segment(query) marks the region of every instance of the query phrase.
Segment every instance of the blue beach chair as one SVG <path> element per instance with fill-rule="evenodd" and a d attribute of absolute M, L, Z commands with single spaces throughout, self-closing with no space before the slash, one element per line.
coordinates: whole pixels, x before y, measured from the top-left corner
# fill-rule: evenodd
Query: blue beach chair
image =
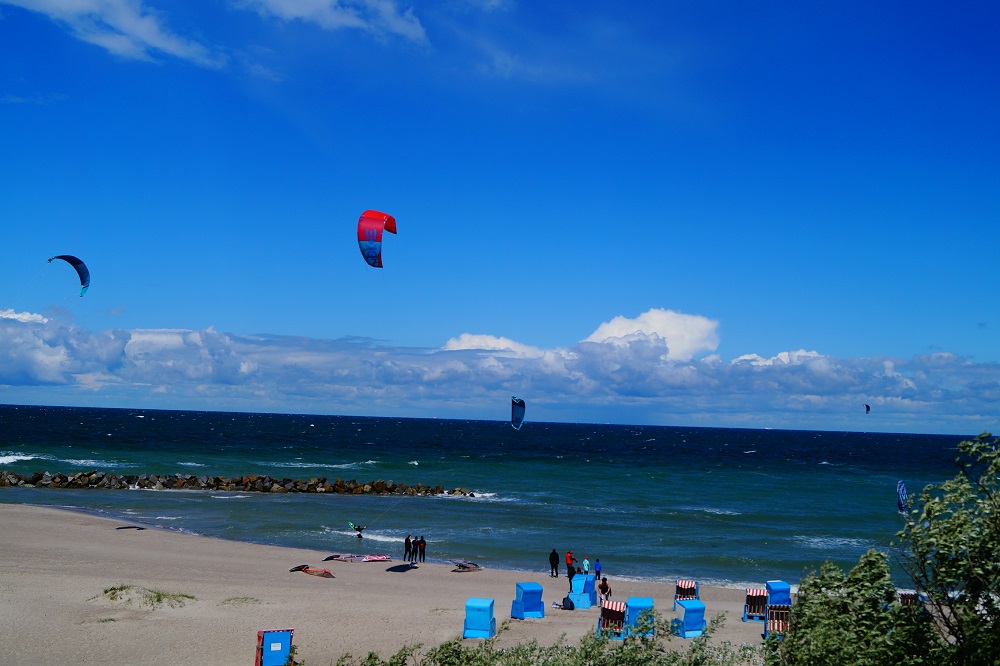
<path fill-rule="evenodd" d="M 791 605 L 792 601 L 790 595 L 790 586 L 788 582 L 777 580 L 766 582 L 766 587 L 768 599 L 768 604 L 773 605 Z"/>
<path fill-rule="evenodd" d="M 684 613 L 683 618 L 675 618 L 671 623 L 671 630 L 674 635 L 684 638 L 694 638 L 702 634 L 707 625 L 705 618 L 705 604 L 697 599 L 678 600 L 676 604 L 682 607 Z"/>
<path fill-rule="evenodd" d="M 769 604 L 766 611 L 767 615 L 765 623 L 765 630 L 763 635 L 765 639 L 772 635 L 780 637 L 788 630 L 790 622 L 791 604 Z"/>
<path fill-rule="evenodd" d="M 627 608 L 624 602 L 606 601 L 601 602 L 600 615 L 597 622 L 596 633 L 597 636 L 603 636 L 615 640 L 623 640 L 626 634 L 625 621 L 625 617 Z"/>
<path fill-rule="evenodd" d="M 629 597 L 627 600 L 626 617 L 626 629 L 629 635 L 637 636 L 641 635 L 650 636 L 654 635 L 655 631 L 652 627 L 645 633 L 639 633 L 639 624 L 640 616 L 647 610 L 651 611 L 654 606 L 654 602 L 652 598 L 646 597 Z"/>
<path fill-rule="evenodd" d="M 572 588 L 569 597 L 576 609 L 587 609 L 596 604 L 596 576 L 592 574 L 586 575 L 578 574 L 571 580 Z"/>
<path fill-rule="evenodd" d="M 512 602 L 511 613 L 511 617 L 516 619 L 535 618 L 544 618 L 544 603 L 542 599 L 543 588 L 540 584 L 532 582 L 518 582 L 516 585 L 516 598 Z"/>
<path fill-rule="evenodd" d="M 280 630 L 266 630 L 258 631 L 257 638 L 257 645 L 255 661 L 255 666 L 283 666 L 288 663 L 292 645 L 293 629 L 282 629 Z"/>
<path fill-rule="evenodd" d="M 767 590 L 760 588 L 746 588 L 746 598 L 742 620 L 745 622 L 750 621 L 764 622 L 766 617 L 766 609 L 768 597 Z"/>
<path fill-rule="evenodd" d="M 496 621 L 494 615 L 494 600 L 482 598 L 469 598 L 466 604 L 466 616 L 463 631 L 463 638 L 490 638 L 496 635 Z"/>

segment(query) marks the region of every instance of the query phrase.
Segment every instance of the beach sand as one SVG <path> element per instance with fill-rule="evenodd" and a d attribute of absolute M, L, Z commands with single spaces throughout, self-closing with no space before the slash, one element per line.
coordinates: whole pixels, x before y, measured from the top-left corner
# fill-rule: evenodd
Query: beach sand
<path fill-rule="evenodd" d="M 330 665 L 347 652 L 359 658 L 374 650 L 386 659 L 405 645 L 423 644 L 422 651 L 461 636 L 468 597 L 493 598 L 498 628 L 508 618 L 517 582 L 535 581 L 544 587 L 545 619 L 512 620 L 497 644 L 510 645 L 535 640 L 544 645 L 556 644 L 563 635 L 570 645 L 594 631 L 598 609 L 564 611 L 550 607 L 568 593 L 568 580 L 548 576 L 547 552 L 539 552 L 539 572 L 531 573 L 490 569 L 469 573 L 452 573 L 452 565 L 428 562 L 410 570 L 400 561 L 371 563 L 324 562 L 327 552 L 248 544 L 152 529 L 116 529 L 131 524 L 75 511 L 0 503 L 0 664 L 253 664 L 258 630 L 294 628 L 295 657 L 310 666 Z M 712 640 L 761 644 L 761 623 L 741 622 L 744 590 L 701 587 L 701 599 L 707 606 L 706 619 L 724 612 L 727 624 Z M 656 609 L 667 619 L 680 616 L 672 610 L 674 586 L 615 579 L 613 569 L 605 564 L 614 599 L 623 602 L 630 596 L 653 597 Z M 175 608 L 166 603 L 155 608 L 106 598 L 105 589 L 128 585 L 194 598 Z M 333 580 L 288 570 L 300 563 L 334 572 Z M 675 637 L 670 645 L 682 650 L 689 642 Z M 371 552 L 359 541 L 358 553 Z"/>

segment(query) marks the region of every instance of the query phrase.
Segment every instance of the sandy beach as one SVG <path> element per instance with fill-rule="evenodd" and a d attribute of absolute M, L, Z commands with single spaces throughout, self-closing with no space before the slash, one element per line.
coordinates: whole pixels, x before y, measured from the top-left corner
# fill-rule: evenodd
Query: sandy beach
<path fill-rule="evenodd" d="M 387 657 L 406 645 L 423 644 L 423 650 L 461 636 L 468 597 L 494 598 L 498 627 L 508 618 L 517 582 L 532 581 L 544 586 L 545 619 L 513 620 L 498 642 L 505 645 L 535 640 L 546 646 L 563 638 L 572 645 L 594 630 L 598 609 L 564 611 L 550 607 L 568 593 L 568 580 L 548 576 L 547 553 L 539 553 L 539 571 L 532 573 L 487 569 L 472 573 L 454 573 L 451 565 L 427 562 L 411 570 L 398 561 L 370 563 L 322 561 L 332 553 L 233 542 L 153 529 L 118 529 L 132 524 L 73 511 L 0 503 L 0 664 L 122 663 L 253 664 L 258 630 L 293 628 L 298 659 L 312 666 L 331 664 L 347 652 L 359 658 L 374 650 Z M 701 587 L 701 598 L 707 607 L 706 618 L 725 613 L 726 625 L 714 640 L 760 644 L 762 624 L 741 622 L 744 590 Z M 656 609 L 668 619 L 678 615 L 671 610 L 675 586 L 614 579 L 614 571 L 606 571 L 616 600 L 624 601 L 630 596 L 653 597 Z M 134 586 L 178 596 L 183 605 L 149 607 L 126 591 L 124 599 L 112 600 L 103 591 L 120 586 Z M 332 571 L 334 579 L 288 571 L 300 563 Z M 675 637 L 673 644 L 682 648 L 686 641 Z M 370 552 L 360 542 L 358 553 Z"/>

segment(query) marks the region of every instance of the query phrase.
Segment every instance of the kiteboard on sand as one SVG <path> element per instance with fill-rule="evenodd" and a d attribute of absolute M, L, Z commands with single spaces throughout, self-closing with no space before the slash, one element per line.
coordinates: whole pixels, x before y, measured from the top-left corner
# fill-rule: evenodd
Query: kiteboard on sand
<path fill-rule="evenodd" d="M 345 555 L 335 554 L 324 558 L 324 561 L 358 562 L 381 562 L 392 561 L 391 555 L 387 554 L 352 555 Z"/>

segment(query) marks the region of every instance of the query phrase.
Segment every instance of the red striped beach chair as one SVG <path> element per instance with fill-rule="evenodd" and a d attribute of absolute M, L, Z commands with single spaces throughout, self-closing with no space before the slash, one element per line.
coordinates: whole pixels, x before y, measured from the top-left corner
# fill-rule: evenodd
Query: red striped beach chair
<path fill-rule="evenodd" d="M 596 632 L 598 636 L 607 636 L 614 639 L 623 639 L 625 634 L 624 627 L 626 604 L 625 602 L 611 601 L 606 600 L 602 602 Z"/>
<path fill-rule="evenodd" d="M 765 619 L 766 608 L 768 597 L 766 589 L 758 588 L 746 588 L 746 599 L 742 621 L 754 621 L 763 622 Z"/>
<path fill-rule="evenodd" d="M 700 599 L 699 590 L 699 585 L 696 581 L 686 580 L 677 580 L 676 583 L 673 610 L 676 610 L 678 601 L 683 600 Z"/>
<path fill-rule="evenodd" d="M 764 636 L 765 640 L 771 633 L 780 637 L 789 629 L 791 605 L 768 605 L 765 626 Z"/>

